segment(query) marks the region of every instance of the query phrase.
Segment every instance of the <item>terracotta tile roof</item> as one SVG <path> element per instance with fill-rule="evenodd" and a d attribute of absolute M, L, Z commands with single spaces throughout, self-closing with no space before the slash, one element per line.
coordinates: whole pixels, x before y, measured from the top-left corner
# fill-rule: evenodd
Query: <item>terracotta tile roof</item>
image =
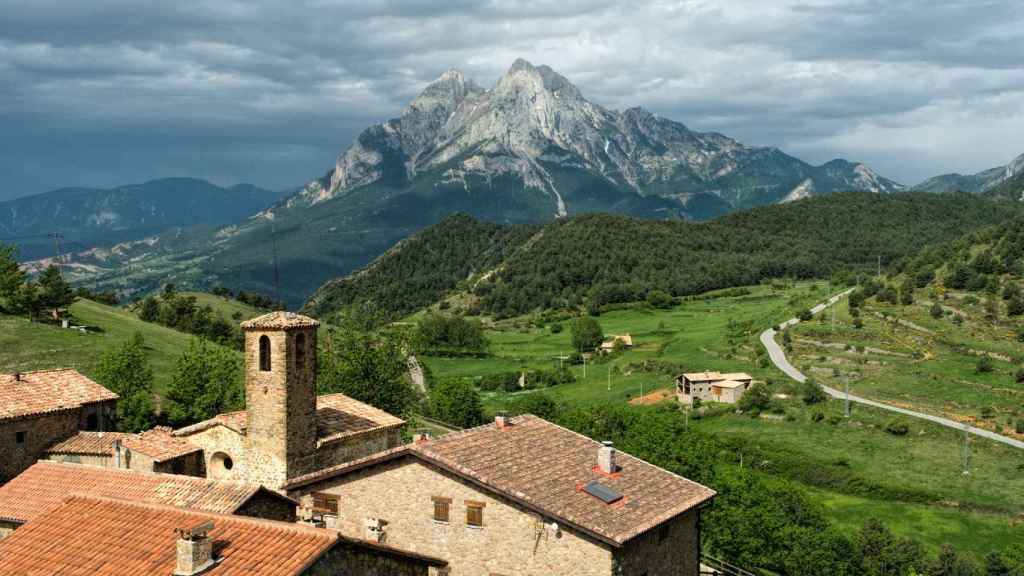
<path fill-rule="evenodd" d="M 295 479 L 285 487 L 289 490 L 323 481 L 392 459 L 411 456 L 438 466 L 469 480 L 484 488 L 578 529 L 612 545 L 618 546 L 680 514 L 705 503 L 716 495 L 713 490 L 619 451 L 615 460 L 620 471 L 611 475 L 602 474 L 596 467 L 600 443 L 532 415 L 512 418 L 512 425 L 500 429 L 492 424 L 449 434 L 439 439 L 407 445 Z M 582 489 L 590 481 L 597 481 L 623 495 L 622 499 L 612 504 L 606 504 Z"/>
<path fill-rule="evenodd" d="M 110 456 L 113 451 L 113 445 L 116 440 L 123 441 L 130 434 L 118 432 L 97 432 L 81 431 L 75 435 L 49 448 L 46 452 L 50 454 L 65 454 L 98 455 Z"/>
<path fill-rule="evenodd" d="M 338 543 L 337 532 L 307 526 L 110 499 L 73 495 L 38 519 L 17 530 L 0 543 L 0 574 L 83 576 L 132 576 L 141 575 L 170 576 L 175 570 L 177 529 L 187 529 L 208 521 L 214 522 L 209 536 L 214 539 L 214 555 L 221 560 L 204 572 L 203 576 L 298 576 Z"/>
<path fill-rule="evenodd" d="M 745 385 L 744 383 L 733 380 L 724 380 L 722 381 L 716 381 L 713 385 L 714 387 L 731 389 L 741 387 Z"/>
<path fill-rule="evenodd" d="M 317 399 L 317 432 L 319 445 L 375 430 L 400 427 L 405 421 L 386 412 L 342 394 L 321 395 Z M 247 414 L 244 410 L 218 415 L 208 420 L 174 431 L 174 436 L 185 437 L 218 425 L 222 425 L 243 434 L 247 431 Z"/>
<path fill-rule="evenodd" d="M 15 374 L 0 374 L 0 420 L 11 419 L 65 410 L 77 409 L 86 404 L 118 399 L 117 395 L 73 369 L 56 369 Z"/>
<path fill-rule="evenodd" d="M 286 329 L 310 327 L 319 327 L 319 322 L 312 318 L 291 312 L 276 311 L 242 322 L 240 325 L 243 330 L 274 329 Z"/>
<path fill-rule="evenodd" d="M 59 505 L 68 494 L 75 493 L 92 496 L 119 498 L 133 501 L 166 504 L 212 512 L 230 513 L 237 510 L 259 492 L 278 495 L 258 486 L 212 480 L 187 476 L 141 472 L 137 471 L 44 461 L 40 461 L 0 488 L 0 518 L 18 522 L 28 522 Z"/>
<path fill-rule="evenodd" d="M 691 381 L 705 381 L 714 382 L 726 380 L 752 380 L 751 375 L 744 373 L 722 373 L 715 371 L 704 371 L 706 372 L 686 373 L 681 375 Z"/>
<path fill-rule="evenodd" d="M 116 432 L 101 432 L 81 431 L 75 435 L 49 448 L 46 452 L 52 454 L 112 455 L 114 442 L 119 441 L 129 450 L 143 454 L 151 458 L 156 462 L 162 462 L 203 450 L 202 448 L 172 435 L 173 430 L 169 427 L 159 426 L 139 434 L 132 434 Z"/>

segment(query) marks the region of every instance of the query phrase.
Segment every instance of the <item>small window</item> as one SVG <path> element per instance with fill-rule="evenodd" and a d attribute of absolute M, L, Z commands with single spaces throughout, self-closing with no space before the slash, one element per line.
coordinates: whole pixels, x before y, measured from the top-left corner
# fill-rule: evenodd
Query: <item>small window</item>
<path fill-rule="evenodd" d="M 268 336 L 264 335 L 259 338 L 259 363 L 260 371 L 271 371 L 271 359 L 270 340 Z"/>
<path fill-rule="evenodd" d="M 450 510 L 451 498 L 433 497 L 433 521 L 447 523 L 450 521 Z"/>
<path fill-rule="evenodd" d="M 305 369 L 306 355 L 306 338 L 304 333 L 300 333 L 296 335 L 294 342 L 295 350 L 295 368 L 297 372 L 303 371 Z"/>
<path fill-rule="evenodd" d="M 478 527 L 483 527 L 483 513 L 485 505 L 484 503 L 466 501 L 466 522 L 467 526 Z"/>
<path fill-rule="evenodd" d="M 339 498 L 337 495 L 321 492 L 317 492 L 313 494 L 313 511 L 316 513 L 333 515 L 337 516 L 339 512 Z"/>
<path fill-rule="evenodd" d="M 23 444 L 26 442 L 27 432 L 25 431 L 17 431 L 15 434 L 15 438 L 16 444 Z"/>

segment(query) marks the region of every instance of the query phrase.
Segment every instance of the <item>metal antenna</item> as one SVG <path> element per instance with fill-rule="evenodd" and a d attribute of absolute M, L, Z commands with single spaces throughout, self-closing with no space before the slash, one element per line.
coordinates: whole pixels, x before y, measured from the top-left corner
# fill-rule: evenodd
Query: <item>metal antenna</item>
<path fill-rule="evenodd" d="M 274 276 L 275 298 L 277 302 L 281 302 L 279 287 L 279 274 L 277 254 L 276 243 L 276 229 L 273 223 L 271 228 L 272 242 L 272 254 L 274 270 Z"/>
<path fill-rule="evenodd" d="M 63 234 L 58 232 L 54 233 L 47 234 L 47 236 L 54 239 L 55 245 L 56 257 L 56 261 L 61 278 L 63 279 L 63 258 L 61 252 L 60 244 L 60 240 L 64 238 Z"/>

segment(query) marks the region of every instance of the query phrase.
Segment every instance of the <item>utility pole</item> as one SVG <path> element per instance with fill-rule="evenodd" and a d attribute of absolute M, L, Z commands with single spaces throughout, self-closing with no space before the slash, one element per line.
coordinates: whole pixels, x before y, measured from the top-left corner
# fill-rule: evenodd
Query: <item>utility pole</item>
<path fill-rule="evenodd" d="M 63 234 L 59 233 L 51 233 L 47 236 L 53 238 L 55 243 L 56 261 L 61 278 L 63 279 L 63 259 L 60 246 L 60 240 L 64 238 Z"/>
<path fill-rule="evenodd" d="M 971 456 L 970 451 L 970 439 L 969 437 L 970 425 L 965 422 L 964 429 L 962 456 L 962 461 L 963 475 L 970 475 L 970 460 Z"/>
<path fill-rule="evenodd" d="M 585 354 L 581 354 L 581 356 L 583 360 L 583 379 L 586 380 L 586 361 L 587 357 Z"/>

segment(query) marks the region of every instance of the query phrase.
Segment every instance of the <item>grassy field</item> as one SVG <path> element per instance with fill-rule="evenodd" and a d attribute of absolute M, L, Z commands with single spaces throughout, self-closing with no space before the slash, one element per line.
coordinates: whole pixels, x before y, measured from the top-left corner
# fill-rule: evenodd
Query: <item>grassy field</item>
<path fill-rule="evenodd" d="M 706 299 L 689 300 L 667 311 L 643 307 L 608 312 L 598 318 L 606 335 L 630 333 L 635 347 L 608 361 L 599 360 L 588 363 L 585 378 L 583 365 L 570 367 L 577 379 L 575 383 L 548 389 L 549 393 L 571 401 L 626 400 L 657 389 L 672 386 L 674 374 L 647 371 L 637 366 L 647 360 L 675 363 L 691 371 L 709 370 L 746 371 L 758 378 L 778 376 L 776 371 L 756 365 L 757 336 L 764 328 L 826 297 L 826 284 L 820 283 L 779 290 L 764 286 L 752 287 L 748 295 L 716 298 L 712 292 Z M 498 323 L 486 333 L 490 343 L 490 355 L 482 358 L 458 358 L 426 357 L 422 359 L 436 378 L 477 378 L 494 373 L 558 367 L 560 358 L 573 352 L 568 320 L 562 322 L 564 330 L 554 334 L 549 326 L 539 326 L 526 317 Z M 505 393 L 487 393 L 484 401 L 491 407 L 500 406 L 511 397 Z"/>
<path fill-rule="evenodd" d="M 155 390 L 162 390 L 169 381 L 175 361 L 186 347 L 192 336 L 155 324 L 141 321 L 133 313 L 79 298 L 71 307 L 75 324 L 88 326 L 99 330 L 84 333 L 74 330 L 67 330 L 47 324 L 31 323 L 20 317 L 0 315 L 0 371 L 5 372 L 34 370 L 61 367 L 74 368 L 87 375 L 92 376 L 102 354 L 128 340 L 137 332 L 143 335 L 155 379 Z"/>
<path fill-rule="evenodd" d="M 599 319 L 606 334 L 631 333 L 636 346 L 607 363 L 589 365 L 584 379 L 581 366 L 571 367 L 578 381 L 544 390 L 568 402 L 626 401 L 648 391 L 672 386 L 672 374 L 647 372 L 636 367 L 645 360 L 669 361 L 687 370 L 749 371 L 756 379 L 769 381 L 781 409 L 774 417 L 754 419 L 729 412 L 690 421 L 692 426 L 729 441 L 735 459 L 802 483 L 827 510 L 839 528 L 852 533 L 870 516 L 884 520 L 896 533 L 917 539 L 934 551 L 947 541 L 978 556 L 1024 538 L 1024 452 L 979 439 L 970 440 L 969 475 L 963 475 L 963 437 L 959 432 L 919 420 L 899 419 L 908 426 L 908 433 L 899 437 L 885 430 L 896 418 L 880 410 L 854 406 L 851 418 L 843 418 L 841 401 L 808 407 L 797 397 L 794 384 L 773 367 L 758 366 L 759 332 L 826 298 L 827 288 L 821 284 L 777 290 L 764 286 L 751 288 L 745 296 L 689 300 L 667 311 L 642 308 L 606 312 Z M 948 319 L 932 321 L 924 304 L 903 311 L 901 317 L 937 333 L 935 337 L 874 318 L 874 312 L 895 312 L 869 306 L 863 330 L 854 333 L 844 304 L 840 304 L 833 333 L 829 314 L 793 329 L 797 362 L 822 380 L 831 380 L 834 366 L 844 371 L 855 365 L 865 376 L 854 383 L 856 392 L 902 403 L 938 406 L 926 381 L 923 391 L 916 390 L 914 346 L 955 336 Z M 568 322 L 559 334 L 527 317 L 498 323 L 487 332 L 492 353 L 486 358 L 421 358 L 437 378 L 475 378 L 499 372 L 553 367 L 557 356 L 571 352 Z M 963 323 L 965 340 L 978 349 L 1012 353 L 1007 327 L 988 329 L 971 321 Z M 826 341 L 824 333 L 856 336 L 859 345 L 907 354 L 907 358 L 885 354 L 847 352 L 800 340 Z M 937 371 L 958 370 L 958 379 L 972 378 L 977 356 L 944 354 Z M 977 380 L 994 386 L 1005 380 L 1012 364 L 996 360 L 996 373 Z M 493 410 L 526 391 L 514 393 L 485 393 L 485 402 Z M 886 371 L 898 366 L 909 367 L 897 384 L 885 384 L 892 378 Z M 989 400 L 992 390 L 981 386 L 973 393 L 978 406 Z M 895 390 L 898 383 L 899 395 L 877 394 L 879 390 Z M 834 361 L 832 357 L 850 355 L 850 360 Z M 823 414 L 819 422 L 812 418 L 817 411 Z M 972 396 L 960 390 L 961 401 Z"/>
<path fill-rule="evenodd" d="M 868 301 L 861 315 L 863 328 L 854 328 L 847 305 L 837 307 L 835 325 L 813 321 L 792 328 L 793 352 L 790 356 L 795 365 L 824 383 L 841 388 L 844 376 L 849 379 L 852 393 L 972 423 L 1009 435 L 1014 435 L 1014 421 L 1024 417 L 1024 383 L 1016 382 L 1015 373 L 1024 361 L 1024 347 L 1016 339 L 1017 321 L 1002 320 L 996 323 L 985 320 L 982 303 L 961 297 L 951 297 L 941 302 L 947 307 L 947 314 L 935 320 L 929 313 L 931 301 L 925 291 L 918 291 L 914 305 L 899 306 Z M 992 372 L 978 372 L 977 367 L 981 355 L 988 355 L 992 364 Z M 964 319 L 959 325 L 953 321 L 954 313 Z"/>

